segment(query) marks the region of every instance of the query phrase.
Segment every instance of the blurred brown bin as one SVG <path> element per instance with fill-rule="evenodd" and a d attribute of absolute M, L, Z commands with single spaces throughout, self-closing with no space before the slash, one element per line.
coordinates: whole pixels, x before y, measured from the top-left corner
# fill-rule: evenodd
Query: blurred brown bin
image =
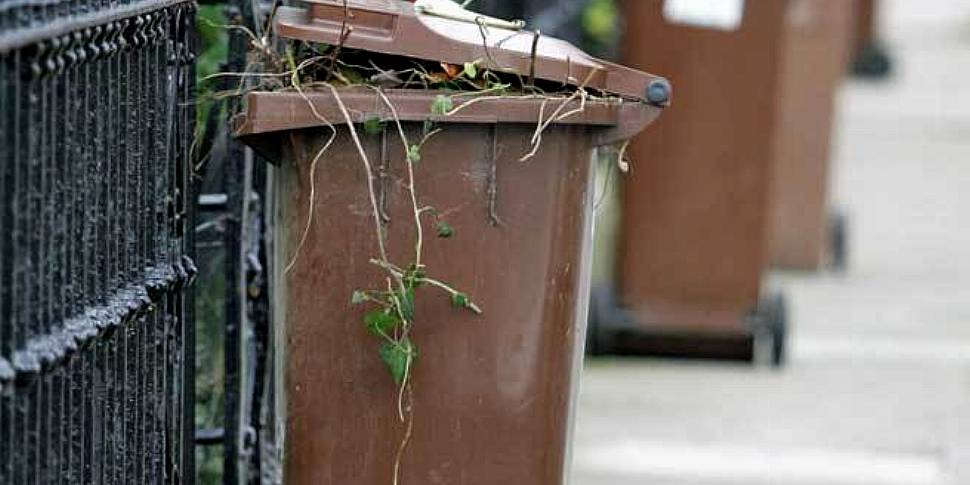
<path fill-rule="evenodd" d="M 853 24 L 853 3 L 842 0 L 790 0 L 783 35 L 777 103 L 777 126 L 774 138 L 774 176 L 770 240 L 772 264 L 777 267 L 804 270 L 815 270 L 827 265 L 840 269 L 846 266 L 845 221 L 828 203 L 828 187 L 831 139 L 837 93 L 849 63 Z"/>
<path fill-rule="evenodd" d="M 437 277 L 466 291 L 485 312 L 480 317 L 454 311 L 447 298 L 432 294 L 417 301 L 414 338 L 421 352 L 414 374 L 414 431 L 404 455 L 401 484 L 558 484 L 564 481 L 575 378 L 581 356 L 588 288 L 592 192 L 592 148 L 628 138 L 654 120 L 664 103 L 646 103 L 648 86 L 669 86 L 659 78 L 599 61 L 556 39 L 541 38 L 537 45 L 535 78 L 556 81 L 590 79 L 587 85 L 617 95 L 607 101 L 588 100 L 585 110 L 548 127 L 536 157 L 524 163 L 517 160 L 528 151 L 544 101 L 517 96 L 479 102 L 452 116 L 431 116 L 429 108 L 439 91 L 390 89 L 385 91 L 411 139 L 420 138 L 423 122 L 431 117 L 445 129 L 423 146 L 421 162 L 414 165 L 421 200 L 445 213 L 456 233 L 448 240 L 425 237 L 425 258 Z M 350 304 L 350 294 L 382 275 L 367 259 L 377 252 L 364 171 L 347 130 L 338 126 L 338 136 L 316 171 L 313 224 L 294 269 L 284 276 L 279 270 L 276 303 L 285 321 L 286 484 L 392 484 L 392 464 L 403 430 L 397 415 L 397 389 L 375 355 L 376 343 L 360 322 L 364 311 Z M 488 54 L 478 24 L 417 14 L 409 3 L 394 1 L 350 1 L 351 16 L 358 22 L 344 47 L 446 62 L 481 59 L 485 68 L 523 74 L 529 71 L 534 33 L 487 27 Z M 276 236 L 283 261 L 295 252 L 307 217 L 309 162 L 328 137 L 302 97 L 292 92 L 251 92 L 237 134 L 257 149 L 278 159 Z M 382 134 L 360 135 L 369 158 L 386 171 L 384 186 L 390 259 L 403 261 L 413 248 L 410 202 L 403 187 L 404 150 L 394 128 L 386 125 Z M 333 44 L 340 32 L 342 1 L 313 2 L 308 10 L 281 8 L 276 29 L 285 36 Z M 371 88 L 342 88 L 340 96 L 357 123 L 375 117 L 387 122 L 394 118 Z M 308 92 L 309 100 L 329 121 L 343 121 L 330 91 Z M 490 192 L 494 192 L 499 225 L 489 219 Z M 547 114 L 563 101 L 550 101 L 545 108 Z"/>
<path fill-rule="evenodd" d="M 652 136 L 636 138 L 629 149 L 634 165 L 623 186 L 623 221 L 617 269 L 619 305 L 626 310 L 634 327 L 611 342 L 615 353 L 689 354 L 698 357 L 754 358 L 755 336 L 770 335 L 775 362 L 782 359 L 784 336 L 784 304 L 778 297 L 760 303 L 763 272 L 770 258 L 768 238 L 776 113 L 788 1 L 714 2 L 737 7 L 733 20 L 728 10 L 709 17 L 689 1 L 636 0 L 625 2 L 626 33 L 624 62 L 632 66 L 650 66 L 667 75 L 678 88 L 677 103 L 651 131 Z"/>

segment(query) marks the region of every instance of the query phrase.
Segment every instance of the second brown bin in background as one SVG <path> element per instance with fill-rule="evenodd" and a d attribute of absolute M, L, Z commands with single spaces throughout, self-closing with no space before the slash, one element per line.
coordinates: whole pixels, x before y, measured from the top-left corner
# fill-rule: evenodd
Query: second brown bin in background
<path fill-rule="evenodd" d="M 776 114 L 783 55 L 781 47 L 789 1 L 735 2 L 739 10 L 712 16 L 686 1 L 640 0 L 625 2 L 624 62 L 634 66 L 651 66 L 666 74 L 678 88 L 676 104 L 652 130 L 654 136 L 637 138 L 628 149 L 634 166 L 622 187 L 622 220 L 616 268 L 617 297 L 614 311 L 602 310 L 602 301 L 593 301 L 590 343 L 595 352 L 627 354 L 680 355 L 751 360 L 756 356 L 756 342 L 767 341 L 773 363 L 783 360 L 786 318 L 781 296 L 762 299 L 762 274 L 770 260 L 769 225 Z"/>
<path fill-rule="evenodd" d="M 694 356 L 751 360 L 760 354 L 779 365 L 784 358 L 788 320 L 784 296 L 764 289 L 763 274 L 769 264 L 800 269 L 817 269 L 827 260 L 844 261 L 844 224 L 830 224 L 827 188 L 829 148 L 836 91 L 848 63 L 853 2 L 832 0 L 724 1 L 721 10 L 686 0 L 625 1 L 624 61 L 632 66 L 649 66 L 667 74 L 678 87 L 677 103 L 656 126 L 651 137 L 635 139 L 630 148 L 634 169 L 623 185 L 622 224 L 616 268 L 616 295 L 600 290 L 594 295 L 590 341 L 594 353 Z"/>

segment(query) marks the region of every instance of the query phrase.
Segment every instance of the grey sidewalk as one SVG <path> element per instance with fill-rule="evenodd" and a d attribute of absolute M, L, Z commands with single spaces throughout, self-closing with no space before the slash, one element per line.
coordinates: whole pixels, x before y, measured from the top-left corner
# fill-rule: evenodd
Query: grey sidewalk
<path fill-rule="evenodd" d="M 791 365 L 781 372 L 732 365 L 667 362 L 657 360 L 595 361 L 584 372 L 576 436 L 573 485 L 625 484 L 779 484 L 954 485 L 970 483 L 970 2 L 897 0 L 886 3 L 887 31 L 897 62 L 897 78 L 886 84 L 851 83 L 843 92 L 836 154 L 835 197 L 848 212 L 851 226 L 851 269 L 847 275 L 773 275 L 771 282 L 786 289 L 792 304 L 794 329 Z"/>

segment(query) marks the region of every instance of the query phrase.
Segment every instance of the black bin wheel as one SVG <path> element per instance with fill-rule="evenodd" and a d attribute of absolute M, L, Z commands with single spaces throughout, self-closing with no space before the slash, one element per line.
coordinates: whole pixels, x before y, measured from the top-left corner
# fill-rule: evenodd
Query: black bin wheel
<path fill-rule="evenodd" d="M 846 217 L 843 213 L 837 212 L 832 214 L 829 219 L 829 234 L 830 240 L 829 255 L 829 263 L 832 270 L 840 272 L 844 272 L 848 267 L 848 222 Z"/>
<path fill-rule="evenodd" d="M 861 79 L 872 80 L 882 80 L 888 78 L 892 72 L 893 64 L 891 59 L 885 47 L 877 43 L 871 42 L 868 45 L 864 46 L 853 61 L 851 71 L 854 76 Z"/>
<path fill-rule="evenodd" d="M 765 348 L 765 353 L 757 352 L 762 356 L 759 360 L 768 359 L 772 367 L 779 368 L 784 365 L 787 358 L 788 316 L 787 303 L 783 293 L 776 292 L 760 300 L 757 315 L 758 326 L 755 330 L 755 339 L 762 340 Z"/>

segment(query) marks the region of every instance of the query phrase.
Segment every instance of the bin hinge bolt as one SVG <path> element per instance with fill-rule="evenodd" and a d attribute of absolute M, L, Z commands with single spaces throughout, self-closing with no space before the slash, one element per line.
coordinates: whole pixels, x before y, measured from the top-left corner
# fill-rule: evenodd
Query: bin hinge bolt
<path fill-rule="evenodd" d="M 650 82 L 646 91 L 646 98 L 651 103 L 659 105 L 664 105 L 669 102 L 671 89 L 669 81 L 664 80 L 655 80 Z"/>

